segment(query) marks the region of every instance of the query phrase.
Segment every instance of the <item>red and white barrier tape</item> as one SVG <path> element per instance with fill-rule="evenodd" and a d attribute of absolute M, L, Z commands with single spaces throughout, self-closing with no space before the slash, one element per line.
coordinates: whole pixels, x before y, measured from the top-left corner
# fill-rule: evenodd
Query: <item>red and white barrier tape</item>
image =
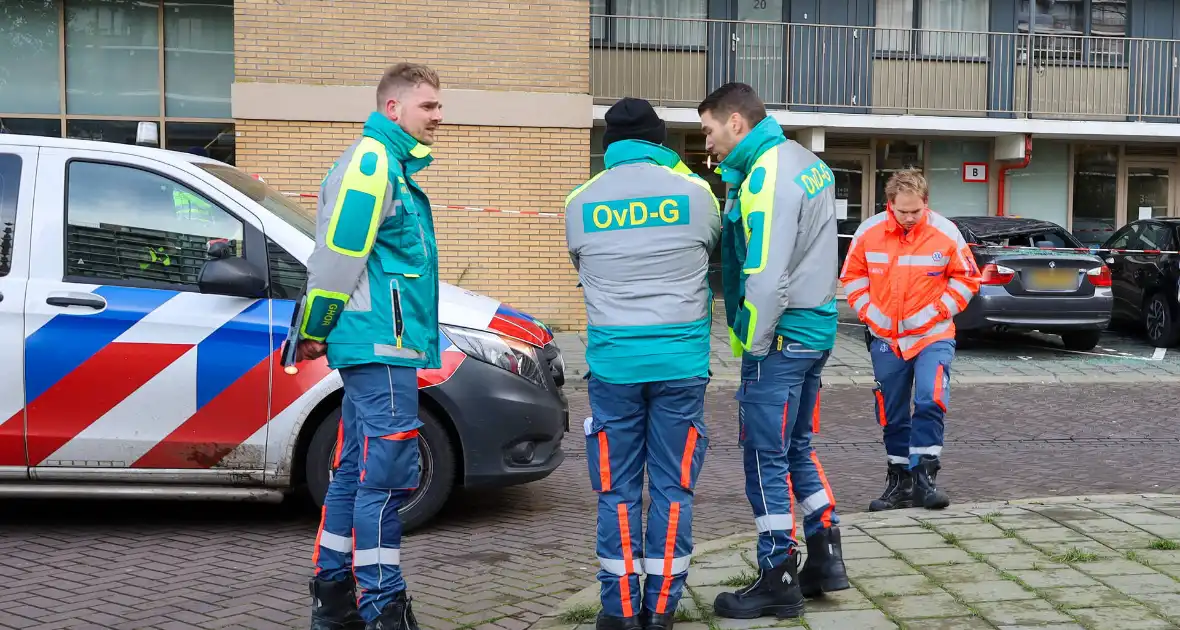
<path fill-rule="evenodd" d="M 431 204 L 431 208 L 436 209 L 463 210 L 468 211 L 490 213 L 519 214 L 517 215 L 559 218 L 565 217 L 565 213 L 557 213 L 526 210 L 512 210 L 488 207 L 466 206 Z M 282 193 L 288 197 L 311 198 L 318 198 L 318 195 L 313 193 Z"/>
<path fill-rule="evenodd" d="M 1151 254 L 1155 255 L 1172 254 L 1180 254 L 1180 251 L 1156 250 L 1109 249 L 1099 248 L 1075 248 L 1053 247 L 1007 246 L 970 243 L 971 246 L 992 249 L 1032 249 L 1052 251 L 1065 251 L 1077 253 L 1088 253 L 1095 254 L 1102 252 L 1125 254 Z M 461 210 L 477 212 L 515 214 L 529 216 L 563 218 L 565 213 L 544 212 L 527 210 L 513 210 L 485 207 L 431 204 L 433 209 Z M 282 193 L 286 196 L 304 198 L 319 198 L 316 193 Z M 852 239 L 854 235 L 848 234 L 838 234 L 839 238 Z"/>

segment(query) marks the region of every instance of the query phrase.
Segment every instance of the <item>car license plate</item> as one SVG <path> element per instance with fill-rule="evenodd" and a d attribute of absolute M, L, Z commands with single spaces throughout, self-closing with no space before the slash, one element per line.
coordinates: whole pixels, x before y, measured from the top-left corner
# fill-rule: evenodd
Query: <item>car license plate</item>
<path fill-rule="evenodd" d="M 1036 290 L 1054 291 L 1073 290 L 1077 288 L 1078 278 L 1078 272 L 1073 269 L 1043 269 L 1039 270 L 1030 270 L 1027 285 L 1029 289 Z"/>

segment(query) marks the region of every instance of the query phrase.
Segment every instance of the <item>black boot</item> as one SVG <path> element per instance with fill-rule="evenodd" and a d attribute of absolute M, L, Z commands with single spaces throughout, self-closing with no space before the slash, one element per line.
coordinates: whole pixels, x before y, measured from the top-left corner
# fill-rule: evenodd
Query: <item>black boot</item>
<path fill-rule="evenodd" d="M 378 617 L 367 625 L 365 630 L 420 630 L 412 611 L 411 599 L 404 590 L 397 593 L 393 601 L 387 604 Z"/>
<path fill-rule="evenodd" d="M 646 610 L 643 612 L 642 627 L 643 630 L 672 630 L 674 623 L 674 612 L 670 612 L 662 614 L 657 614 Z"/>
<path fill-rule="evenodd" d="M 847 576 L 842 554 L 839 530 L 835 525 L 814 534 L 807 539 L 807 558 L 799 574 L 800 588 L 804 597 L 809 598 L 821 597 L 824 592 L 844 590 L 851 587 Z"/>
<path fill-rule="evenodd" d="M 913 475 L 906 464 L 889 463 L 888 467 L 886 488 L 881 497 L 872 501 L 869 507 L 869 511 L 880 511 L 912 507 L 914 486 Z"/>
<path fill-rule="evenodd" d="M 310 630 L 363 630 L 365 625 L 358 612 L 354 578 L 350 575 L 343 580 L 337 581 L 329 581 L 313 578 L 309 583 L 309 590 L 313 600 Z"/>
<path fill-rule="evenodd" d="M 799 586 L 798 575 L 798 549 L 793 549 L 786 561 L 772 569 L 761 569 L 758 580 L 751 585 L 732 593 L 726 592 L 718 595 L 714 603 L 714 613 L 720 617 L 740 619 L 750 619 L 772 615 L 781 618 L 795 618 L 803 616 L 804 606 L 804 599 Z"/>
<path fill-rule="evenodd" d="M 931 455 L 921 455 L 919 461 L 918 466 L 914 468 L 913 505 L 932 509 L 942 509 L 947 507 L 950 503 L 949 495 L 936 487 L 935 480 L 938 472 L 941 468 L 939 458 Z"/>
<path fill-rule="evenodd" d="M 621 617 L 607 615 L 604 611 L 600 610 L 596 622 L 595 630 L 644 630 L 641 620 L 639 616 Z"/>

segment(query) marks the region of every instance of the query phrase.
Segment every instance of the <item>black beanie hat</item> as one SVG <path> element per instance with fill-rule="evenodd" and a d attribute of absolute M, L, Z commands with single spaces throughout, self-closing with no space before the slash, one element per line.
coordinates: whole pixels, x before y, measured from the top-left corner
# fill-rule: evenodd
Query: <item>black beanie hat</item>
<path fill-rule="evenodd" d="M 620 100 L 610 107 L 604 117 L 606 127 L 603 139 L 604 149 L 612 143 L 619 140 L 630 139 L 644 140 L 656 144 L 663 144 L 666 139 L 666 129 L 664 121 L 660 119 L 649 102 L 643 99 L 627 97 Z"/>

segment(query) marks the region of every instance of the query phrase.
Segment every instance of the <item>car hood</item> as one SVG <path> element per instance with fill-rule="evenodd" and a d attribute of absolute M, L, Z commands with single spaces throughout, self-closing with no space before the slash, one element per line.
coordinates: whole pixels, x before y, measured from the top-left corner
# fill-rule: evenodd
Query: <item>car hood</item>
<path fill-rule="evenodd" d="M 489 297 L 440 281 L 439 322 L 444 325 L 481 330 L 492 331 L 541 348 L 553 340 L 553 335 L 547 326 L 536 318 L 509 305 Z"/>

